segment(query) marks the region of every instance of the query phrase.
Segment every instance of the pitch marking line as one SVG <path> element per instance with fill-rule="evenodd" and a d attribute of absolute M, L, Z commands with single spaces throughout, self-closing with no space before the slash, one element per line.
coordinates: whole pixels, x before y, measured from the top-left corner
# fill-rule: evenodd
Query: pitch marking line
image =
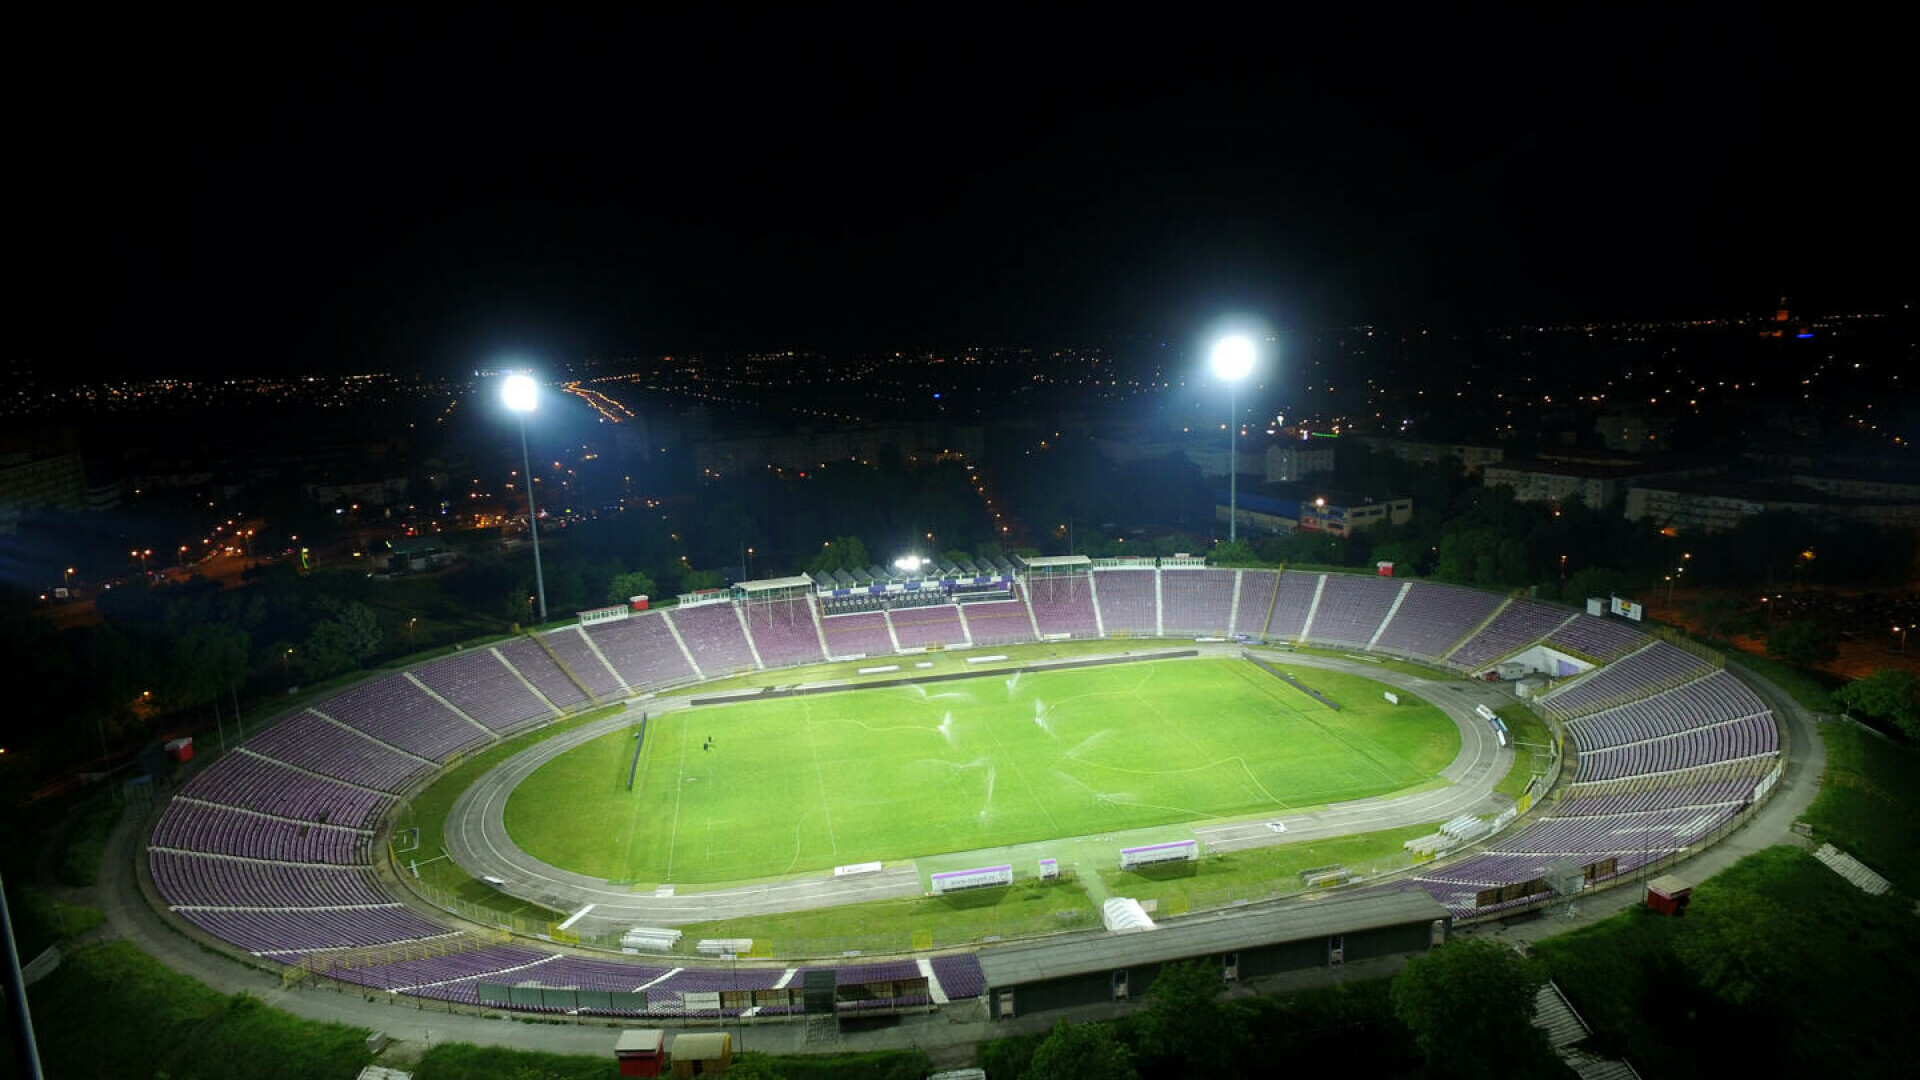
<path fill-rule="evenodd" d="M 682 721 L 681 726 L 680 755 L 676 768 L 675 802 L 664 877 L 666 881 L 672 881 L 672 871 L 674 856 L 677 849 L 677 832 L 681 806 L 681 799 L 685 784 L 685 749 L 687 732 L 692 726 Z"/>
<path fill-rule="evenodd" d="M 811 716 L 811 704 L 804 697 L 801 702 L 803 709 L 803 719 L 809 741 L 810 749 L 821 791 L 823 819 L 828 832 L 834 855 L 839 855 L 837 842 L 831 822 L 829 802 L 829 794 L 824 778 L 824 773 L 818 753 Z"/>

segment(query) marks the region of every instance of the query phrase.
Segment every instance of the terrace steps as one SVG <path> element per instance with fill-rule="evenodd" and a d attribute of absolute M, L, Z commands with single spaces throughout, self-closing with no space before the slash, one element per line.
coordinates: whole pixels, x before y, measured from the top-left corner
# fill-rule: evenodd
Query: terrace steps
<path fill-rule="evenodd" d="M 465 721 L 487 734 L 490 740 L 497 741 L 500 735 L 480 722 L 427 685 L 411 671 L 404 673 L 404 677 L 432 699 Z"/>
<path fill-rule="evenodd" d="M 571 683 L 580 690 L 589 703 L 596 700 L 594 693 L 563 660 L 547 641 L 545 635 L 529 631 L 526 635 L 541 649 Z M 552 707 L 553 702 L 535 688 L 535 693 Z M 529 689 L 533 689 L 532 684 L 528 682 Z M 564 711 L 555 707 L 556 712 Z M 577 632 L 577 627 L 569 629 Z M 523 683 L 528 681 L 522 676 Z"/>
<path fill-rule="evenodd" d="M 190 805 L 195 805 L 254 816 L 260 818 L 284 822 L 308 828 L 333 829 L 370 837 L 374 833 L 373 829 L 339 825 L 268 813 L 243 807 L 220 803 L 185 795 L 174 795 L 174 799 Z"/>
<path fill-rule="evenodd" d="M 730 608 L 738 621 L 749 652 L 753 658 L 754 667 L 759 670 L 766 670 L 766 665 L 759 652 L 745 616 L 744 608 L 738 604 L 730 604 Z"/>
<path fill-rule="evenodd" d="M 591 652 L 607 669 L 615 680 L 624 690 L 631 692 L 633 687 L 600 648 L 592 635 L 588 634 L 579 626 L 569 628 L 571 632 L 579 634 Z"/>
<path fill-rule="evenodd" d="M 1435 657 L 1436 663 L 1445 663 L 1465 644 L 1479 635 L 1512 604 L 1514 598 L 1510 596 L 1505 598 L 1490 612 L 1440 655 Z"/>
<path fill-rule="evenodd" d="M 439 762 L 381 739 L 374 735 L 337 720 L 316 708 L 309 707 L 308 711 L 330 724 L 379 746 L 430 766 L 438 767 Z"/>
<path fill-rule="evenodd" d="M 565 712 L 543 693 L 517 668 L 505 657 L 498 647 L 490 647 L 488 651 L 540 702 L 557 716 Z M 581 688 L 588 700 L 592 700 L 593 695 Z M 554 662 L 559 663 L 557 656 L 553 656 Z M 537 635 L 528 635 L 535 637 L 538 644 Z M 563 665 L 561 670 L 566 673 Z M 578 681 L 574 680 L 577 687 Z"/>
<path fill-rule="evenodd" d="M 660 616 L 669 631 L 671 636 L 679 648 L 698 679 L 705 679 L 706 675 L 691 652 L 673 619 L 670 612 L 662 611 Z"/>
<path fill-rule="evenodd" d="M 361 784 L 310 769 L 254 750 L 244 745 L 235 748 L 234 753 L 245 755 L 277 765 L 313 778 L 389 798 L 393 797 L 393 792 Z"/>

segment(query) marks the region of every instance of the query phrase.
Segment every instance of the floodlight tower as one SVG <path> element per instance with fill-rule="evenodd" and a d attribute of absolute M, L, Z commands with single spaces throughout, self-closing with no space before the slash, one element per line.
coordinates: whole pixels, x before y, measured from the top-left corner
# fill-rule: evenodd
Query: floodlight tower
<path fill-rule="evenodd" d="M 539 546 L 537 516 L 525 429 L 525 416 L 535 410 L 537 403 L 537 384 L 529 375 L 514 374 L 506 377 L 502 386 L 502 400 L 507 409 L 516 414 L 523 453 L 523 481 L 526 488 L 529 524 L 534 556 L 539 622 L 547 622 L 547 607 Z"/>
<path fill-rule="evenodd" d="M 1240 335 L 1232 335 L 1221 339 L 1213 348 L 1210 359 L 1211 367 L 1215 375 L 1227 383 L 1230 393 L 1231 421 L 1229 425 L 1230 451 L 1230 492 L 1229 543 L 1237 542 L 1237 386 L 1251 372 L 1255 359 L 1255 349 L 1251 339 Z"/>

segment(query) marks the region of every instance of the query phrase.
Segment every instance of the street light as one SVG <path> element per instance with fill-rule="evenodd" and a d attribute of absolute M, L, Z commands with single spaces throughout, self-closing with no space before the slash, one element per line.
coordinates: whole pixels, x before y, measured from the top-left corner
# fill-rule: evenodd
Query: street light
<path fill-rule="evenodd" d="M 1903 656 L 1906 652 L 1907 638 L 1909 630 L 1912 629 L 1912 625 L 1904 626 L 1896 626 L 1892 627 L 1892 631 L 1898 634 L 1900 639 L 1900 648 L 1896 651 Z"/>
<path fill-rule="evenodd" d="M 517 415 L 523 453 L 523 474 L 527 479 L 526 488 L 530 533 L 532 538 L 536 577 L 539 622 L 547 622 L 547 608 L 538 537 L 537 511 L 535 507 L 532 477 L 525 433 L 525 416 L 537 407 L 537 384 L 530 376 L 523 374 L 508 375 L 502 384 L 502 400 L 506 407 Z"/>
<path fill-rule="evenodd" d="M 1238 334 L 1222 338 L 1214 347 L 1210 359 L 1211 368 L 1216 376 L 1229 385 L 1230 395 L 1231 422 L 1229 426 L 1230 456 L 1229 544 L 1237 542 L 1237 385 L 1251 372 L 1255 359 L 1255 349 L 1250 339 Z"/>

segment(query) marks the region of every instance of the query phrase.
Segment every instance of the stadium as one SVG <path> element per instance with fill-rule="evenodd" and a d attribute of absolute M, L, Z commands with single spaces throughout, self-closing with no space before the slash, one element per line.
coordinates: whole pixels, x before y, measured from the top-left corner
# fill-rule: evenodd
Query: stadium
<path fill-rule="evenodd" d="M 473 647 L 358 684 L 293 712 L 202 767 L 154 809 L 139 879 L 151 902 L 194 939 L 300 982 L 492 1011 L 674 1021 L 868 1015 L 966 1006 L 1001 1018 L 1140 994 L 1161 962 L 1210 957 L 1235 979 L 1430 949 L 1454 925 L 1570 902 L 1584 891 L 1647 877 L 1738 827 L 1774 790 L 1788 749 L 1773 706 L 1708 650 L 1643 633 L 1632 621 L 1511 596 L 1381 576 L 1209 568 L 1199 559 L 1119 560 L 1055 557 L 894 573 L 772 579 L 685 597 L 662 611 L 627 606 L 580 613 L 578 624 Z M 955 941 L 913 928 L 890 946 L 820 951 L 700 931 L 742 916 L 929 895 L 959 905 L 1019 889 L 1082 890 L 1098 910 L 1091 923 L 975 925 Z M 1420 834 L 1380 866 L 1309 866 L 1281 899 L 1244 890 L 1203 903 L 1147 894 L 1216 855 L 1393 828 Z M 1494 791 L 1518 759 L 1494 704 L 1523 702 L 1551 734 L 1509 797 Z M 471 761 L 486 767 L 439 821 L 421 819 L 414 804 L 438 780 Z M 517 912 L 427 882 L 419 867 L 444 857 Z"/>

